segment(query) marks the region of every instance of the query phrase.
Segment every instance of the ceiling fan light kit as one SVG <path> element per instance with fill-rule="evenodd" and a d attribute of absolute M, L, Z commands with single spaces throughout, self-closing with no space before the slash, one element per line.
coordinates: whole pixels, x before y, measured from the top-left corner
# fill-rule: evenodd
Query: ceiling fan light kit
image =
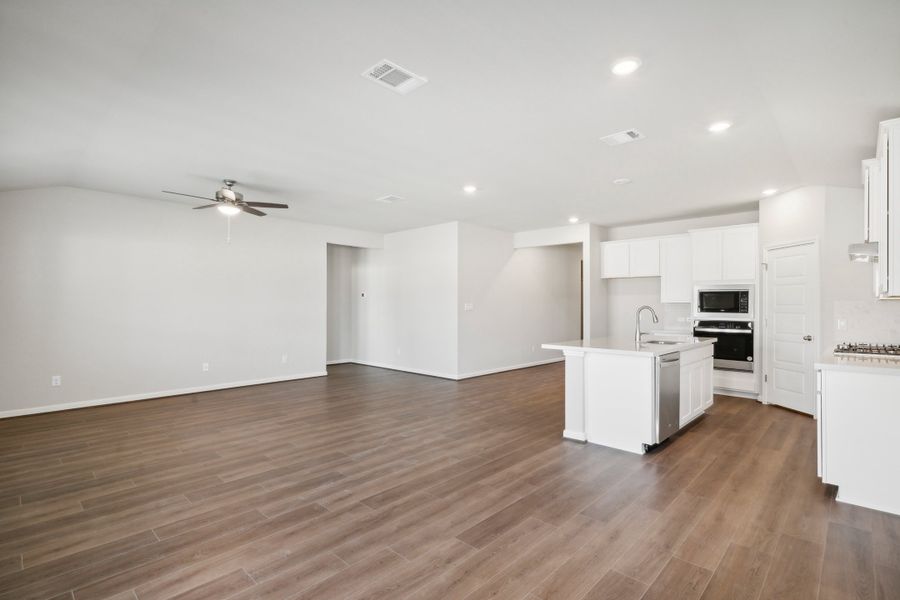
<path fill-rule="evenodd" d="M 280 203 L 258 202 L 246 202 L 242 193 L 236 191 L 232 188 L 237 182 L 231 179 L 225 179 L 223 187 L 216 191 L 214 198 L 210 198 L 166 190 L 162 190 L 164 193 L 208 200 L 214 203 L 195 207 L 194 210 L 215 207 L 224 215 L 231 217 L 243 212 L 258 216 L 263 216 L 267 214 L 257 208 L 267 208 L 288 209 L 288 205 Z"/>

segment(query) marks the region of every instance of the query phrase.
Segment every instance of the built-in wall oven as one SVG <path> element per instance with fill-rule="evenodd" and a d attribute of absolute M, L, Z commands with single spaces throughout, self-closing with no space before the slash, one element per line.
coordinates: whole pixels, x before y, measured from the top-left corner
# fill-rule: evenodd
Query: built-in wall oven
<path fill-rule="evenodd" d="M 699 318 L 706 317 L 716 319 L 752 319 L 753 311 L 753 304 L 752 291 L 750 287 L 701 287 L 695 289 L 695 316 Z"/>
<path fill-rule="evenodd" d="M 718 340 L 714 345 L 714 368 L 741 371 L 754 371 L 754 338 L 753 323 L 749 321 L 724 321 L 696 320 L 694 324 L 694 335 L 698 337 L 714 337 Z"/>

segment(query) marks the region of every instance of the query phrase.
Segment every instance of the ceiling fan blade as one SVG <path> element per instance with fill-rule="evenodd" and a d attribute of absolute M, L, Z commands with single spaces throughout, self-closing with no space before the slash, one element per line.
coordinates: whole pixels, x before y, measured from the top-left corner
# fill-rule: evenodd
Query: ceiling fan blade
<path fill-rule="evenodd" d="M 246 202 L 247 206 L 255 207 L 274 208 L 285 209 L 290 207 L 285 204 L 278 203 L 258 202 Z"/>
<path fill-rule="evenodd" d="M 238 207 L 244 212 L 258 216 L 265 216 L 265 213 L 254 208 L 244 205 Z"/>
<path fill-rule="evenodd" d="M 194 210 L 201 209 L 209 208 L 213 207 L 218 206 L 221 204 L 217 202 L 216 203 L 205 205 L 194 207 Z"/>
<path fill-rule="evenodd" d="M 207 200 L 215 202 L 216 200 L 213 198 L 199 196 L 187 194 L 171 191 L 163 190 L 162 192 L 164 193 L 183 196 L 201 199 Z"/>

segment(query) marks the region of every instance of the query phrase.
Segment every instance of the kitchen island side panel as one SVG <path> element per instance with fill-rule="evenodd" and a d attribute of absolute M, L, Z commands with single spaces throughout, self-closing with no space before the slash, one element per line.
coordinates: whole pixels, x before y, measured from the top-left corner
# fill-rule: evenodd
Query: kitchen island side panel
<path fill-rule="evenodd" d="M 584 364 L 585 431 L 588 442 L 636 453 L 643 453 L 643 443 L 653 443 L 653 407 L 655 395 L 655 357 L 638 354 L 620 355 L 586 353 Z"/>

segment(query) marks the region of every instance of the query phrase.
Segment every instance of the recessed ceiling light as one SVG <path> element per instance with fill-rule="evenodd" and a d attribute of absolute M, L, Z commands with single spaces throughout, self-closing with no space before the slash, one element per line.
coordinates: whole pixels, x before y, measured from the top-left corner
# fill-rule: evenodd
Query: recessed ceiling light
<path fill-rule="evenodd" d="M 477 192 L 478 190 L 477 186 L 476 186 L 472 184 L 468 184 L 468 185 L 463 186 L 462 190 L 467 194 L 473 194 Z"/>
<path fill-rule="evenodd" d="M 724 132 L 732 126 L 732 122 L 724 121 L 713 122 L 708 128 L 708 132 L 717 133 Z"/>
<path fill-rule="evenodd" d="M 579 217 L 575 216 L 571 216 L 568 220 L 570 224 L 575 224 L 579 222 Z"/>
<path fill-rule="evenodd" d="M 775 188 L 770 188 L 763 190 L 762 193 L 765 196 L 771 196 L 777 193 L 779 191 Z"/>
<path fill-rule="evenodd" d="M 623 185 L 630 184 L 632 180 L 628 178 L 617 178 L 612 181 L 614 184 L 619 185 Z"/>
<path fill-rule="evenodd" d="M 616 75 L 623 76 L 631 74 L 637 70 L 642 64 L 641 59 L 634 57 L 628 57 L 619 60 L 613 64 L 611 71 Z"/>

